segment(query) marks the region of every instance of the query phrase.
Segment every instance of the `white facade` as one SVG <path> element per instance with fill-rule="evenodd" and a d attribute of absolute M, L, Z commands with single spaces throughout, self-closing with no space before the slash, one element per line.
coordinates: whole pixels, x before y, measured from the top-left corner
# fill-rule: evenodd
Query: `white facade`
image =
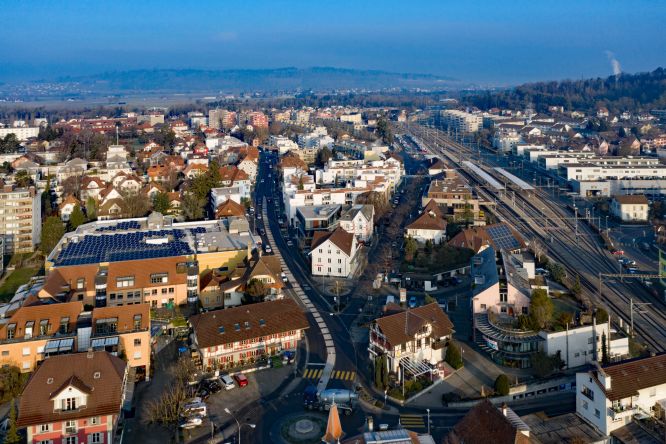
<path fill-rule="evenodd" d="M 617 376 L 612 377 L 607 374 L 608 368 L 602 369 L 598 367 L 596 371 L 585 372 L 576 374 L 576 413 L 595 427 L 603 434 L 607 436 L 612 432 L 632 422 L 634 414 L 650 415 L 653 408 L 658 401 L 666 399 L 666 383 L 644 388 L 637 390 L 637 394 L 621 399 L 611 400 L 606 392 L 613 391 L 613 385 L 620 383 Z M 627 378 L 635 377 L 635 375 L 627 374 Z M 644 358 L 647 360 L 656 358 Z"/>
<path fill-rule="evenodd" d="M 543 352 L 549 355 L 559 354 L 568 369 L 595 362 L 595 352 L 598 360 L 602 359 L 602 338 L 606 335 L 608 355 L 610 359 L 629 355 L 629 346 L 628 337 L 623 337 L 613 340 L 609 323 L 597 324 L 595 330 L 591 324 L 558 332 L 548 332 L 542 331 L 538 334 L 545 339 L 543 343 Z M 593 330 L 597 332 L 593 337 Z M 596 347 L 593 345 L 596 340 Z"/>
<path fill-rule="evenodd" d="M 269 145 L 277 148 L 279 155 L 283 155 L 290 151 L 297 151 L 299 147 L 297 143 L 286 137 L 281 135 L 271 135 L 269 138 Z"/>
<path fill-rule="evenodd" d="M 339 222 L 340 227 L 347 232 L 353 234 L 360 241 L 365 242 L 369 242 L 373 234 L 374 224 L 373 225 L 374 213 L 374 207 L 371 205 L 367 205 L 369 212 L 369 217 L 366 217 L 365 213 L 355 207 L 363 207 L 363 205 L 356 205 L 352 207 L 350 217 L 342 217 Z"/>
<path fill-rule="evenodd" d="M 465 133 L 477 132 L 482 126 L 483 122 L 483 118 L 481 115 L 473 114 L 457 110 L 446 110 L 442 112 L 442 117 L 444 121 L 451 129 Z"/>
<path fill-rule="evenodd" d="M 311 251 L 311 271 L 313 276 L 320 276 L 341 277 L 346 278 L 352 275 L 356 267 L 356 262 L 357 244 L 355 236 L 352 242 L 351 253 L 349 254 L 329 240 L 324 241 L 324 242 Z"/>
<path fill-rule="evenodd" d="M 40 127 L 11 127 L 9 128 L 0 128 L 0 137 L 4 138 L 10 134 L 14 134 L 19 141 L 24 141 L 30 138 L 34 138 L 38 137 Z"/>
<path fill-rule="evenodd" d="M 621 196 L 620 197 L 612 200 L 611 205 L 611 213 L 616 217 L 620 219 L 624 222 L 645 222 L 648 220 L 649 212 L 649 205 L 646 198 L 644 202 L 633 201 L 630 196 L 629 202 L 624 202 Z M 636 196 L 639 200 L 643 200 Z"/>

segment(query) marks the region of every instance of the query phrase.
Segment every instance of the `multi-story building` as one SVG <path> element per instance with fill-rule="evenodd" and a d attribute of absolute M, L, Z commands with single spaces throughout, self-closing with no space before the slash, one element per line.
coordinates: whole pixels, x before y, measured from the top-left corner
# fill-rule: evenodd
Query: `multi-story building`
<path fill-rule="evenodd" d="M 405 310 L 376 319 L 372 322 L 369 334 L 369 345 L 368 349 L 371 361 L 382 355 L 387 356 L 387 362 L 388 370 L 399 374 L 402 381 L 403 372 L 412 375 L 419 375 L 424 373 L 433 374 L 437 371 L 437 365 L 444 360 L 446 348 L 453 333 L 453 324 L 437 303 L 433 303 L 416 308 Z"/>
<path fill-rule="evenodd" d="M 311 272 L 313 276 L 350 277 L 354 274 L 359 264 L 358 249 L 358 244 L 355 236 L 339 227 L 331 232 L 326 232 L 316 231 L 312 240 L 311 250 L 310 254 L 311 258 Z"/>
<path fill-rule="evenodd" d="M 647 197 L 644 195 L 619 195 L 612 198 L 610 209 L 612 214 L 623 222 L 647 222 L 649 215 L 649 203 Z"/>
<path fill-rule="evenodd" d="M 0 233 L 4 238 L 6 253 L 26 253 L 34 251 L 35 246 L 40 242 L 41 234 L 41 197 L 34 187 L 21 188 L 11 185 L 5 185 L 0 192 Z"/>
<path fill-rule="evenodd" d="M 221 310 L 211 311 L 193 316 L 189 320 L 193 330 L 193 342 L 199 351 L 204 369 L 231 368 L 253 362 L 261 357 L 273 356 L 283 352 L 295 350 L 309 324 L 302 309 L 291 299 L 283 299 Z"/>
<path fill-rule="evenodd" d="M 269 138 L 269 146 L 277 148 L 279 154 L 281 155 L 285 154 L 290 151 L 298 151 L 299 147 L 297 143 L 285 136 L 279 135 L 270 135 Z"/>
<path fill-rule="evenodd" d="M 663 410 L 663 405 L 659 406 L 666 397 L 666 353 L 660 355 L 635 359 L 605 366 L 597 366 L 590 371 L 576 373 L 576 413 L 600 431 L 602 435 L 609 436 L 614 432 L 633 421 L 636 416 L 647 417 L 654 416 L 656 411 Z"/>
<path fill-rule="evenodd" d="M 480 208 L 480 201 L 466 181 L 453 170 L 445 170 L 443 179 L 436 179 L 430 182 L 427 192 L 421 199 L 421 204 L 424 208 L 430 201 L 434 201 L 438 204 L 446 209 L 445 216 L 455 222 L 467 220 L 471 222 L 475 225 L 485 225 L 485 216 L 483 212 Z"/>
<path fill-rule="evenodd" d="M 258 111 L 254 111 L 247 114 L 248 121 L 253 127 L 258 128 L 268 128 L 268 117 L 262 112 Z"/>
<path fill-rule="evenodd" d="M 116 430 L 126 396 L 128 367 L 123 360 L 106 352 L 88 352 L 71 355 L 55 356 L 45 361 L 36 371 L 27 384 L 21 396 L 17 426 L 26 429 L 28 444 L 56 443 L 69 444 L 87 443 L 92 444 L 110 444 L 115 442 Z"/>
<path fill-rule="evenodd" d="M 27 140 L 31 138 L 37 138 L 39 134 L 39 127 L 8 127 L 6 128 L 0 128 L 0 138 L 4 138 L 10 134 L 14 134 L 19 141 L 23 141 Z"/>
<path fill-rule="evenodd" d="M 301 247 L 309 247 L 316 232 L 326 232 L 330 231 L 336 227 L 340 218 L 342 210 L 342 205 L 336 204 L 328 204 L 330 205 L 307 206 L 298 207 L 296 213 L 296 226 L 298 239 Z"/>
<path fill-rule="evenodd" d="M 194 223 L 175 223 L 173 217 L 153 213 L 149 217 L 115 222 L 94 222 L 80 226 L 73 232 L 67 233 L 48 257 L 46 266 L 48 273 L 44 287 L 40 292 L 40 297 L 53 298 L 63 301 L 74 300 L 97 306 L 149 303 L 153 306 L 169 306 L 198 302 L 199 274 L 210 269 L 222 269 L 229 273 L 250 256 L 256 246 L 247 224 L 233 224 L 228 220 L 201 221 Z"/>
<path fill-rule="evenodd" d="M 483 121 L 482 115 L 478 114 L 473 114 L 457 110 L 446 110 L 441 113 L 442 120 L 452 130 L 462 133 L 470 133 L 477 132 L 482 127 Z"/>
<path fill-rule="evenodd" d="M 151 341 L 150 334 L 150 312 L 148 304 L 141 304 L 100 308 L 95 308 L 88 312 L 80 301 L 51 304 L 28 305 L 19 308 L 10 317 L 2 319 L 0 323 L 0 363 L 19 367 L 22 372 L 32 372 L 45 359 L 59 355 L 90 350 L 97 351 L 107 351 L 117 356 L 125 356 L 130 366 L 134 368 L 140 379 L 146 378 L 150 373 Z"/>
<path fill-rule="evenodd" d="M 359 242 L 367 243 L 371 240 L 374 228 L 374 206 L 372 205 L 355 204 L 343 211 L 339 220 L 339 224 L 342 229 L 354 235 Z"/>

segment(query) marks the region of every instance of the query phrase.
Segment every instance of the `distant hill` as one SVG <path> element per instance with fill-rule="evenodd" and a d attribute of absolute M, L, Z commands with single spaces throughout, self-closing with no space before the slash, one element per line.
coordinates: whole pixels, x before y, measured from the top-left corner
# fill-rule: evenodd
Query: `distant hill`
<path fill-rule="evenodd" d="M 273 69 L 237 69 L 219 70 L 171 69 L 137 70 L 108 72 L 97 75 L 58 78 L 58 82 L 77 82 L 97 92 L 166 91 L 188 92 L 207 91 L 272 91 L 301 89 L 305 90 L 364 89 L 411 88 L 446 88 L 456 81 L 447 77 L 424 74 L 398 73 L 376 70 L 361 70 L 326 67 L 300 68 L 289 67 Z"/>
<path fill-rule="evenodd" d="M 495 107 L 521 109 L 530 103 L 540 112 L 546 111 L 549 106 L 564 106 L 565 110 L 577 109 L 592 112 L 599 106 L 604 106 L 614 113 L 625 111 L 646 111 L 657 108 L 666 108 L 666 70 L 662 67 L 651 72 L 632 74 L 622 74 L 605 78 L 528 83 L 508 90 L 492 92 L 478 92 L 464 97 L 462 102 L 484 109 Z"/>

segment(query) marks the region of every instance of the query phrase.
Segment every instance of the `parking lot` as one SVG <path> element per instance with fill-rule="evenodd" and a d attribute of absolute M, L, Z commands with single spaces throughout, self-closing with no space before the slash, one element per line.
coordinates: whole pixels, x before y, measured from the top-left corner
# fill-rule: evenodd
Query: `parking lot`
<path fill-rule="evenodd" d="M 227 390 L 223 389 L 219 392 L 211 395 L 205 402 L 207 407 L 207 415 L 201 426 L 183 431 L 184 442 L 194 442 L 210 436 L 213 429 L 217 433 L 225 424 L 235 422 L 231 415 L 225 412 L 225 408 L 229 409 L 231 414 L 235 415 L 244 410 L 246 406 L 266 396 L 278 388 L 283 381 L 287 379 L 294 370 L 294 363 L 280 368 L 272 368 L 244 374 L 248 380 L 248 385 L 241 388 L 235 381 L 233 389 Z M 247 418 L 236 418 L 242 422 L 248 422 Z M 222 437 L 216 435 L 216 439 Z"/>

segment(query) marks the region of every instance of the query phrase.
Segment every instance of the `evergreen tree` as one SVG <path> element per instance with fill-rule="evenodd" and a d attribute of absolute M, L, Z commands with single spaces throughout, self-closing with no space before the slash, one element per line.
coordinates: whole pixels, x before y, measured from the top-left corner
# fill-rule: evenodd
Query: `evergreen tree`
<path fill-rule="evenodd" d="M 168 194 L 166 193 L 158 192 L 153 199 L 153 210 L 160 213 L 165 214 L 169 212 L 170 208 L 170 204 Z"/>
<path fill-rule="evenodd" d="M 497 395 L 504 396 L 509 395 L 510 385 L 508 377 L 504 374 L 500 374 L 496 379 L 494 383 L 494 388 Z"/>
<path fill-rule="evenodd" d="M 65 233 L 65 230 L 62 222 L 58 216 L 48 216 L 42 225 L 41 241 L 40 250 L 46 255 L 50 254 L 50 253 Z"/>
<path fill-rule="evenodd" d="M 608 351 L 607 344 L 607 337 L 605 331 L 602 333 L 602 337 L 601 339 L 602 343 L 601 348 L 602 360 L 601 358 L 602 365 L 605 365 L 609 363 Z"/>
<path fill-rule="evenodd" d="M 450 341 L 446 351 L 445 360 L 450 366 L 457 370 L 463 366 L 462 354 L 459 346 L 454 342 Z"/>
<path fill-rule="evenodd" d="M 80 206 L 81 205 L 76 204 L 70 216 L 69 222 L 69 226 L 70 230 L 74 230 L 85 222 L 85 216 Z"/>
<path fill-rule="evenodd" d="M 97 219 L 97 204 L 94 198 L 90 197 L 88 197 L 88 198 L 85 205 L 87 218 L 89 221 L 93 221 Z"/>
<path fill-rule="evenodd" d="M 9 422 L 6 436 L 4 442 L 7 444 L 18 444 L 21 442 L 21 438 L 18 432 L 17 423 L 16 425 L 17 419 L 15 401 L 13 398 L 10 402 L 9 418 Z"/>

